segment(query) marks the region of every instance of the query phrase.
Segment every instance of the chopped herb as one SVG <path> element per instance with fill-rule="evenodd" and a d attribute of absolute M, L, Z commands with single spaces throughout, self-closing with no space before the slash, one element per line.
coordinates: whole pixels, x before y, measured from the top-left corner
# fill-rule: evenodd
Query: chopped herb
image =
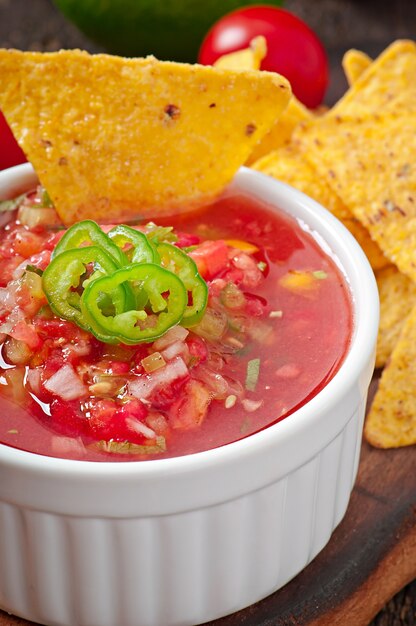
<path fill-rule="evenodd" d="M 259 376 L 260 370 L 260 360 L 258 357 L 247 362 L 247 370 L 246 377 L 245 386 L 248 391 L 255 391 L 257 384 Z"/>
<path fill-rule="evenodd" d="M 155 454 L 163 452 L 166 450 L 166 445 L 165 438 L 161 436 L 156 438 L 154 445 L 145 445 L 135 444 L 128 441 L 121 442 L 112 440 L 108 441 L 102 440 L 98 441 L 90 446 L 101 451 L 119 454 Z"/>
<path fill-rule="evenodd" d="M 34 265 L 28 264 L 25 269 L 26 272 L 32 272 L 37 274 L 40 276 L 42 276 L 44 271 Z"/>
<path fill-rule="evenodd" d="M 27 195 L 23 194 L 13 199 L 0 201 L 0 213 L 6 212 L 13 211 L 18 208 Z"/>
<path fill-rule="evenodd" d="M 326 279 L 327 277 L 327 273 L 323 270 L 318 270 L 313 272 L 313 276 L 318 279 L 321 280 Z"/>

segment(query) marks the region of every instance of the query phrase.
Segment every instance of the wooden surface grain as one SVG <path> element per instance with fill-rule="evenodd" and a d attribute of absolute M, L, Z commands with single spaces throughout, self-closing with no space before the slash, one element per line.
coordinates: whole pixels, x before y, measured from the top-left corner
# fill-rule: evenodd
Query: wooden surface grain
<path fill-rule="evenodd" d="M 415 518 L 416 514 L 416 449 L 378 451 L 364 444 L 357 482 L 346 517 L 336 530 L 329 544 L 313 563 L 281 590 L 249 609 L 212 623 L 216 626 L 279 626 L 283 625 L 344 626 L 382 626 L 416 626 L 416 582 L 411 582 L 416 576 Z M 330 63 L 330 83 L 326 97 L 327 104 L 332 105 L 346 89 L 346 83 L 341 67 L 342 54 L 351 47 L 361 49 L 374 57 L 393 40 L 399 38 L 416 39 L 416 2 L 412 0 L 314 0 L 286 0 L 285 7 L 301 17 L 315 30 L 327 49 Z M 0 46 L 45 51 L 77 47 L 98 53 L 102 49 L 86 38 L 58 12 L 51 0 L 0 0 Z M 0 626 L 27 626 L 29 622 L 0 612 Z"/>

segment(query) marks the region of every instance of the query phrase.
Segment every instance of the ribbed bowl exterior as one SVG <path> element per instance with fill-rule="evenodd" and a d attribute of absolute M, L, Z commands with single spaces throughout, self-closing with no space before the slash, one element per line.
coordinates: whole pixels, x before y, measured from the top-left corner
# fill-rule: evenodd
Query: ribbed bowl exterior
<path fill-rule="evenodd" d="M 170 515 L 123 519 L 89 518 L 47 513 L 0 502 L 0 607 L 10 612 L 44 624 L 64 626 L 139 626 L 194 625 L 228 614 L 260 600 L 282 586 L 306 566 L 327 543 L 334 528 L 344 516 L 357 470 L 364 408 L 364 401 L 353 413 L 343 429 L 324 449 L 305 464 L 282 479 L 237 499 L 206 508 Z"/>

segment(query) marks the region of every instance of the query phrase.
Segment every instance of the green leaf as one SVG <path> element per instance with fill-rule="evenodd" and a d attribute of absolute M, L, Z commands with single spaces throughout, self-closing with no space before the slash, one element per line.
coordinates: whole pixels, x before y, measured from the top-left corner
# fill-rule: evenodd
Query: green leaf
<path fill-rule="evenodd" d="M 257 384 L 259 376 L 260 370 L 260 360 L 258 357 L 247 362 L 247 370 L 246 377 L 245 386 L 248 391 L 255 391 Z"/>

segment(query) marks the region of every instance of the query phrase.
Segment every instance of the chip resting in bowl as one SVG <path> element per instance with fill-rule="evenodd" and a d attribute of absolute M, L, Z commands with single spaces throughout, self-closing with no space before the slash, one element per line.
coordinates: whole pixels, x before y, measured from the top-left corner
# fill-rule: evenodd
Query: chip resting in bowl
<path fill-rule="evenodd" d="M 289 82 L 273 72 L 233 71 L 201 66 L 158 61 L 152 57 L 141 59 L 128 59 L 107 55 L 93 55 L 77 50 L 44 53 L 0 50 L 0 106 L 15 136 L 48 192 L 62 220 L 68 224 L 87 217 L 99 220 L 123 219 L 173 213 L 207 202 L 220 193 L 249 155 L 255 145 L 275 123 L 289 101 L 291 93 Z"/>

